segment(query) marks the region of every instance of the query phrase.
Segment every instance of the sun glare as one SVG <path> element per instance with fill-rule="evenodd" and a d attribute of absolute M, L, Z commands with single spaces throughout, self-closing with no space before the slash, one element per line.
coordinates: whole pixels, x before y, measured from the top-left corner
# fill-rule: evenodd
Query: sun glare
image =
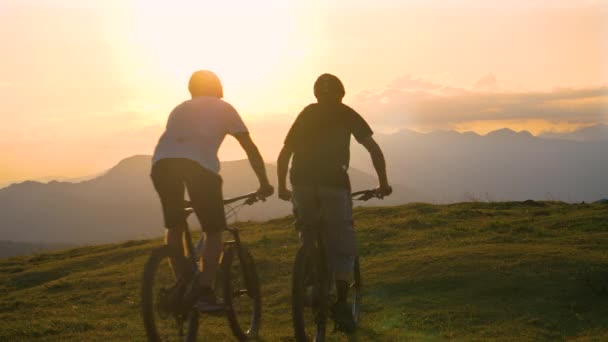
<path fill-rule="evenodd" d="M 297 26 L 293 19 L 299 17 L 295 7 L 289 2 L 273 2 L 265 1 L 253 3 L 246 1 L 217 2 L 212 5 L 195 1 L 182 1 L 166 3 L 143 1 L 136 1 L 132 10 L 132 38 L 131 53 L 138 56 L 145 69 L 154 71 L 163 84 L 159 87 L 159 91 L 164 91 L 168 88 L 175 89 L 182 95 L 183 86 L 192 72 L 199 69 L 211 69 L 219 75 L 227 89 L 226 93 L 228 98 L 238 98 L 236 105 L 240 104 L 248 108 L 262 107 L 252 89 L 266 88 L 277 81 L 281 77 L 281 73 L 296 59 L 304 57 L 305 52 L 299 47 Z"/>

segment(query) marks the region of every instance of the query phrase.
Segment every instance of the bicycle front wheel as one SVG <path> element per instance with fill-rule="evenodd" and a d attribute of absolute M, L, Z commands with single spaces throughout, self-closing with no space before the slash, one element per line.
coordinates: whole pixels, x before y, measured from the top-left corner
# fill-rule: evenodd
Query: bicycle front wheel
<path fill-rule="evenodd" d="M 226 248 L 222 259 L 221 272 L 223 279 L 223 285 L 222 294 L 230 327 L 234 335 L 238 340 L 243 341 L 256 338 L 259 332 L 261 316 L 261 294 L 259 280 L 253 257 L 245 247 L 232 244 Z"/>
<path fill-rule="evenodd" d="M 141 299 L 142 307 L 142 316 L 148 341 L 158 342 L 181 341 L 196 341 L 198 328 L 198 312 L 192 309 L 183 311 L 182 306 L 183 294 L 186 284 L 182 284 L 177 281 L 169 262 L 172 256 L 171 251 L 166 245 L 154 250 L 146 263 L 142 281 Z"/>
<path fill-rule="evenodd" d="M 325 340 L 326 326 L 328 314 L 329 286 L 327 274 L 327 268 L 324 262 L 324 258 L 320 254 L 318 249 L 314 246 L 303 245 L 297 252 L 294 264 L 292 283 L 292 312 L 293 324 L 296 341 L 300 342 L 311 341 L 321 342 Z"/>

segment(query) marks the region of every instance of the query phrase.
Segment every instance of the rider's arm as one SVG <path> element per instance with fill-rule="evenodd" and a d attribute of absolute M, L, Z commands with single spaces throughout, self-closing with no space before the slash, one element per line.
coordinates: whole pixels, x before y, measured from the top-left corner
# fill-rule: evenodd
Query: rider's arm
<path fill-rule="evenodd" d="M 265 193 L 264 195 L 272 195 L 272 187 L 270 184 L 266 173 L 265 166 L 263 159 L 257 147 L 250 137 L 249 133 L 239 133 L 234 135 L 246 153 L 250 162 L 251 166 L 256 174 L 260 184 L 260 190 L 263 192 L 270 192 L 269 194 Z"/>
<path fill-rule="evenodd" d="M 288 200 L 290 196 L 289 191 L 286 185 L 286 177 L 287 175 L 289 162 L 293 153 L 293 149 L 288 145 L 284 145 L 279 155 L 277 162 L 278 188 L 278 193 L 280 198 L 283 199 Z"/>
<path fill-rule="evenodd" d="M 284 141 L 284 145 L 278 156 L 277 165 L 278 187 L 278 195 L 280 199 L 287 201 L 291 199 L 292 195 L 291 191 L 287 188 L 286 180 L 289 166 L 289 162 L 297 147 L 307 140 L 306 139 L 303 129 L 303 119 L 305 122 L 306 113 L 311 106 L 308 106 L 299 114 L 288 132 Z"/>
<path fill-rule="evenodd" d="M 380 189 L 383 193 L 383 195 L 390 195 L 392 189 L 389 184 L 386 171 L 386 164 L 384 156 L 382 151 L 380 147 L 377 143 L 372 136 L 368 136 L 360 141 L 360 142 L 368 151 L 370 155 L 379 180 Z"/>

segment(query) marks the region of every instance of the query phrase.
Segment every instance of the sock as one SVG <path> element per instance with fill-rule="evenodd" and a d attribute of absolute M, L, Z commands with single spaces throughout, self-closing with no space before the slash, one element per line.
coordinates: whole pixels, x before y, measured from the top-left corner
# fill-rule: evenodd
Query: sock
<path fill-rule="evenodd" d="M 348 292 L 349 288 L 349 284 L 347 281 L 341 280 L 336 280 L 337 299 L 337 303 L 344 304 L 348 303 L 347 302 Z"/>

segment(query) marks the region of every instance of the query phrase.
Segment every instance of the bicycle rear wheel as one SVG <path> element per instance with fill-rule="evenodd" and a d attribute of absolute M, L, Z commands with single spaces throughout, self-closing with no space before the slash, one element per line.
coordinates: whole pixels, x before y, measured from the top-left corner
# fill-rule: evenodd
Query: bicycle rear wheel
<path fill-rule="evenodd" d="M 295 337 L 298 342 L 312 341 L 321 342 L 325 340 L 326 327 L 328 314 L 329 286 L 327 274 L 327 267 L 324 263 L 318 249 L 314 246 L 303 245 L 297 252 L 294 264 L 292 283 L 292 314 Z"/>
<path fill-rule="evenodd" d="M 172 341 L 196 341 L 198 329 L 198 312 L 194 309 L 182 311 L 182 297 L 186 284 L 177 281 L 170 266 L 169 261 L 172 255 L 170 249 L 166 246 L 154 249 L 145 266 L 142 282 L 141 298 L 142 306 L 142 316 L 147 337 L 149 341 L 159 342 Z"/>
<path fill-rule="evenodd" d="M 244 246 L 237 247 L 236 245 L 232 244 L 225 249 L 222 261 L 221 274 L 223 278 L 222 296 L 226 307 L 226 312 L 230 327 L 234 335 L 238 340 L 243 341 L 256 338 L 259 332 L 261 315 L 261 294 L 258 275 L 256 269 L 253 257 Z"/>
<path fill-rule="evenodd" d="M 356 326 L 359 326 L 360 322 L 361 312 L 362 285 L 359 259 L 358 255 L 355 260 L 353 274 L 353 282 L 351 283 L 352 299 L 352 312 L 353 316 Z"/>

